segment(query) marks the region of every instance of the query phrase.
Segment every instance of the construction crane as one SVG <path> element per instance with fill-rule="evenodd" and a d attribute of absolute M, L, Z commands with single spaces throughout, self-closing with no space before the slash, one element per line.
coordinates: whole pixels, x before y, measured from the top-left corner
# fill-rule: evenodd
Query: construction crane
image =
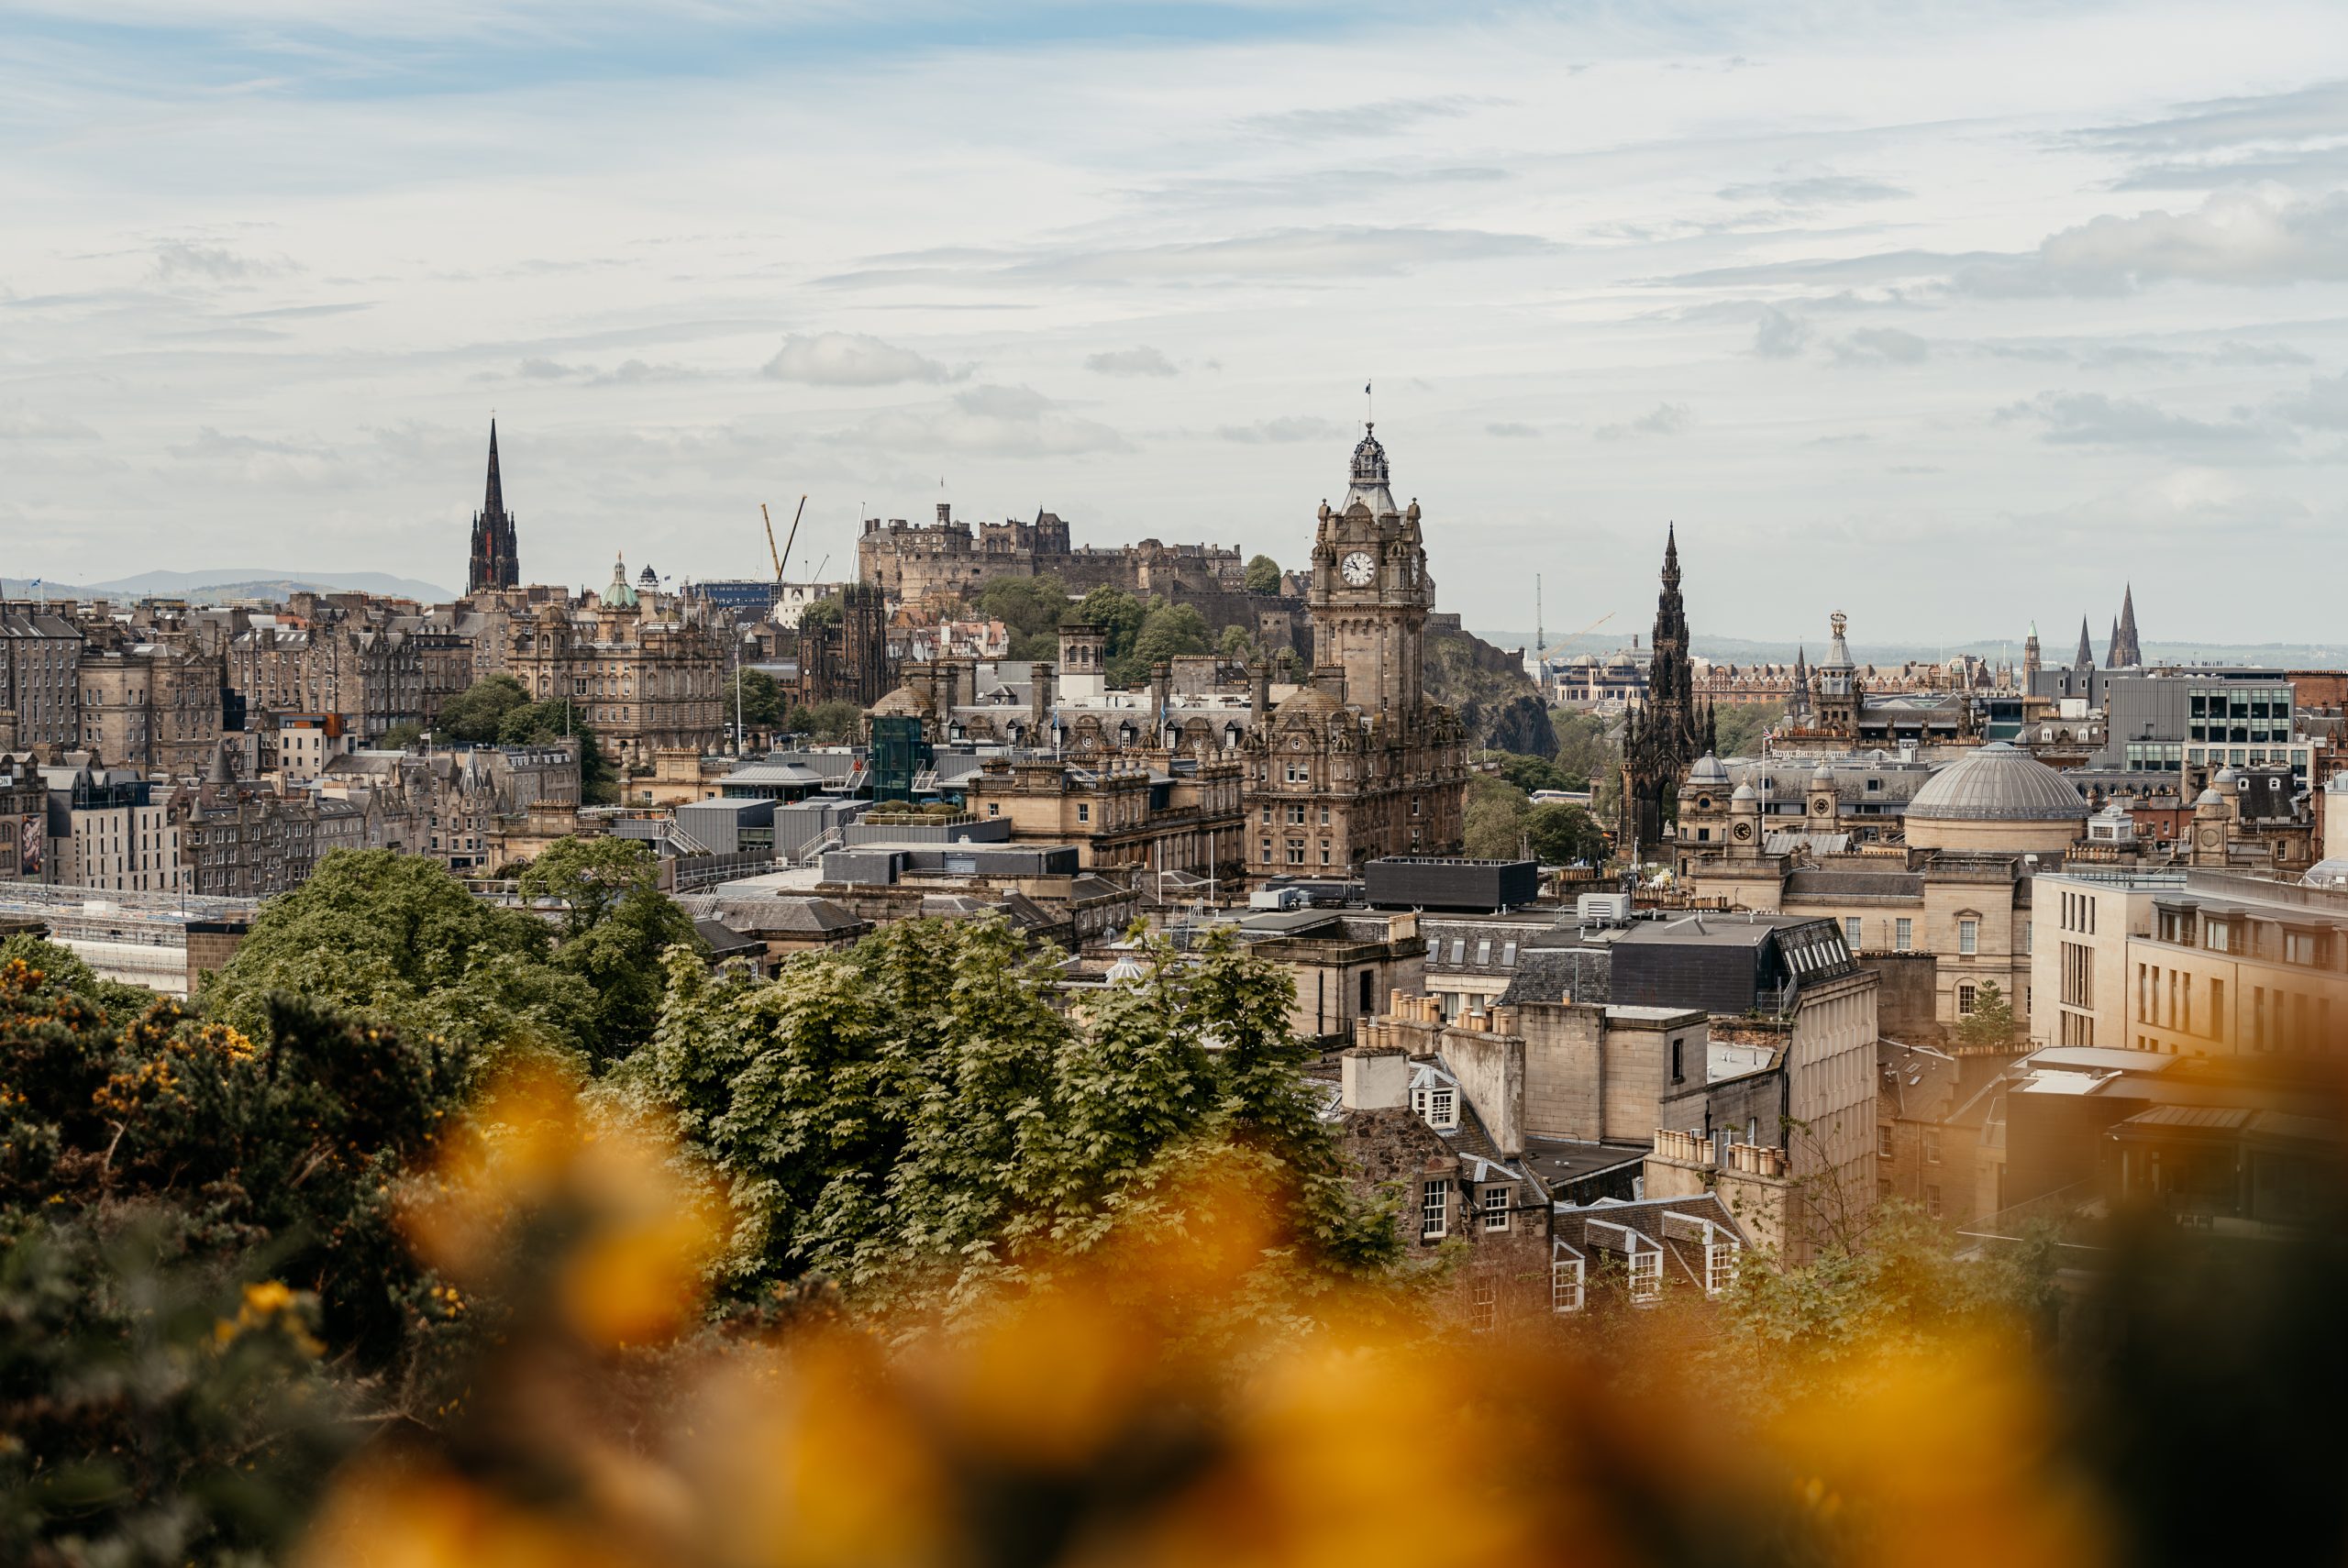
<path fill-rule="evenodd" d="M 1545 657 L 1551 646 L 1562 646 L 1564 642 L 1589 635 L 1614 618 L 1614 613 L 1611 611 L 1585 627 L 1560 639 L 1560 644 L 1537 646 L 1535 656 L 1536 662 Z"/>
<path fill-rule="evenodd" d="M 771 526 L 771 520 L 765 503 L 761 502 L 761 511 L 773 564 L 776 582 L 780 585 L 784 580 L 784 569 L 795 538 L 796 530 L 803 516 L 807 497 L 803 493 L 781 550 L 778 553 L 775 548 Z"/>

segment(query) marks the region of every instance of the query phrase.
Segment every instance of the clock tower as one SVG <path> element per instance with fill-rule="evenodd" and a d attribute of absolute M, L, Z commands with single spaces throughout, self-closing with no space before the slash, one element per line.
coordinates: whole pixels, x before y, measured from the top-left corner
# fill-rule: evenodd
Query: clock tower
<path fill-rule="evenodd" d="M 1434 585 L 1426 570 L 1418 504 L 1398 509 L 1391 495 L 1386 453 L 1368 425 L 1352 455 L 1349 488 L 1343 507 L 1334 510 L 1324 502 L 1320 508 L 1307 602 L 1312 626 L 1314 673 L 1342 671 L 1345 702 L 1390 724 L 1416 717 L 1423 703 L 1423 648 L 1424 624 L 1434 598 Z"/>

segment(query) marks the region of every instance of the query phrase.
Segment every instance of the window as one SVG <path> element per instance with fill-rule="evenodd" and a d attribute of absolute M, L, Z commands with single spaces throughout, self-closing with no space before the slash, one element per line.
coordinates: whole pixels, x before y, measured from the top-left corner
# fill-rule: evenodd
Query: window
<path fill-rule="evenodd" d="M 1878 1124 L 1877 1150 L 1878 1157 L 1884 1159 L 1893 1158 L 1894 1150 L 1894 1129 L 1888 1124 Z"/>
<path fill-rule="evenodd" d="M 1846 944 L 1855 955 L 1862 950 L 1862 932 L 1863 922 L 1861 917 L 1844 917 L 1844 938 Z"/>
<path fill-rule="evenodd" d="M 1287 863 L 1292 866 L 1301 866 L 1305 864 L 1305 846 L 1302 840 L 1293 839 L 1288 841 L 1286 856 Z"/>
<path fill-rule="evenodd" d="M 1472 1282 L 1470 1324 L 1472 1331 L 1484 1332 L 1491 1329 L 1496 1320 L 1497 1297 L 1497 1282 L 1488 1278 L 1479 1278 Z"/>
<path fill-rule="evenodd" d="M 1452 939 L 1450 954 L 1450 964 L 1456 966 L 1465 963 L 1465 937 Z"/>
<path fill-rule="evenodd" d="M 1671 1079 L 1675 1084 L 1684 1081 L 1683 1054 L 1683 1041 L 1681 1037 L 1672 1037 L 1669 1043 Z"/>
<path fill-rule="evenodd" d="M 1956 1004 L 1959 1016 L 1970 1016 L 1975 1012 L 1977 1000 L 1977 989 L 1970 982 L 1958 985 L 1956 991 Z"/>
<path fill-rule="evenodd" d="M 1502 967 L 1513 967 L 1517 962 L 1518 944 L 1514 940 L 1504 942 L 1500 960 Z"/>
<path fill-rule="evenodd" d="M 1449 1088 L 1438 1088 L 1428 1092 L 1426 1107 L 1426 1119 L 1431 1126 L 1440 1129 L 1449 1129 L 1456 1126 L 1456 1090 Z"/>
<path fill-rule="evenodd" d="M 1660 1250 L 1631 1253 L 1628 1264 L 1631 1299 L 1635 1303 L 1650 1303 L 1660 1297 L 1662 1284 L 1662 1255 Z"/>
<path fill-rule="evenodd" d="M 1935 1219 L 1941 1218 L 1944 1211 L 1943 1208 L 1942 1188 L 1937 1185 L 1928 1184 L 1924 1189 L 1926 1209 L 1929 1216 Z"/>
<path fill-rule="evenodd" d="M 1491 940 L 1488 937 L 1479 938 L 1475 961 L 1479 966 L 1490 965 L 1491 954 Z"/>
<path fill-rule="evenodd" d="M 2282 951 L 2285 961 L 2293 965 L 2311 966 L 2320 965 L 2320 939 L 2313 933 L 2287 931 L 2283 933 Z"/>
<path fill-rule="evenodd" d="M 1077 820 L 1080 823 L 1090 822 L 1090 803 L 1080 802 L 1077 806 Z"/>
<path fill-rule="evenodd" d="M 1940 1128 L 1928 1127 L 1922 1130 L 1922 1137 L 1924 1163 L 1936 1165 L 1941 1163 L 1941 1140 Z"/>
<path fill-rule="evenodd" d="M 1581 1258 L 1560 1255 L 1553 1260 L 1552 1288 L 1552 1311 L 1559 1314 L 1580 1311 L 1584 1304 L 1584 1264 Z"/>
<path fill-rule="evenodd" d="M 2032 951 L 2032 928 L 2031 920 L 2023 920 L 2021 928 L 2021 935 L 2020 951 L 2026 955 Z"/>
<path fill-rule="evenodd" d="M 1503 1184 L 1484 1188 L 1482 1198 L 1483 1228 L 1486 1231 L 1507 1231 L 1511 1223 L 1511 1188 Z"/>
<path fill-rule="evenodd" d="M 1273 848 L 1272 842 L 1269 838 L 1266 838 L 1261 841 L 1261 858 L 1264 863 L 1268 864 L 1273 860 Z"/>
<path fill-rule="evenodd" d="M 1704 1248 L 1705 1286 L 1707 1297 L 1718 1297 L 1733 1283 L 1739 1253 L 1737 1242 L 1712 1232 Z"/>
<path fill-rule="evenodd" d="M 1963 919 L 1958 922 L 1958 949 L 1961 955 L 1976 955 L 1978 951 L 1979 921 L 1973 919 Z"/>
<path fill-rule="evenodd" d="M 1909 917 L 1899 917 L 1895 920 L 1894 946 L 1896 952 L 1907 952 L 1912 949 L 1912 919 Z"/>
<path fill-rule="evenodd" d="M 2233 946 L 2232 929 L 2230 922 L 2212 918 L 2204 924 L 2204 944 L 2209 951 L 2222 953 L 2232 951 Z"/>
<path fill-rule="evenodd" d="M 1288 807 L 1287 821 L 1290 825 L 1304 825 L 1306 819 L 1305 806 L 1300 804 L 1292 804 Z"/>
<path fill-rule="evenodd" d="M 1447 1208 L 1448 1182 L 1442 1180 L 1428 1180 L 1423 1184 L 1422 1207 L 1422 1240 L 1441 1239 L 1447 1233 Z"/>

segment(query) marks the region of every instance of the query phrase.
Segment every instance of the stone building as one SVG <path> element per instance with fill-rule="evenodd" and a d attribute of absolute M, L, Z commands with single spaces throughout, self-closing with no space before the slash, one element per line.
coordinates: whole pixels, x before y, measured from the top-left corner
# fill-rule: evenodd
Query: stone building
<path fill-rule="evenodd" d="M 1076 845 L 1084 868 L 1121 867 L 1142 872 L 1239 879 L 1246 870 L 1246 822 L 1243 812 L 1244 768 L 1235 759 L 1169 758 L 1163 767 L 1142 759 L 1095 764 L 1028 754 L 989 757 L 965 785 L 967 808 L 976 816 L 1010 822 L 1012 841 Z"/>
<path fill-rule="evenodd" d="M 1833 919 L 1852 949 L 1868 958 L 1930 955 L 1932 996 L 1896 1006 L 1897 1028 L 1927 1032 L 1923 1043 L 1944 1043 L 1975 1010 L 1987 985 L 1994 981 L 2021 1019 L 2032 1006 L 2034 871 L 2056 867 L 2086 833 L 2087 801 L 2064 776 L 2005 743 L 1988 743 L 1915 782 L 1916 766 L 1873 762 L 1814 770 L 1803 796 L 1800 831 L 1776 830 L 1767 811 L 1790 790 L 1773 789 L 1767 801 L 1750 779 L 1728 789 L 1728 770 L 1712 758 L 1700 764 L 1684 792 L 1678 854 L 1683 886 L 1700 897 L 1722 899 L 1732 907 Z M 1911 790 L 1890 829 L 1882 814 L 1856 815 L 1869 782 L 1886 784 L 1884 798 Z M 1908 972 L 1895 962 L 1883 966 L 1888 977 Z"/>
<path fill-rule="evenodd" d="M 535 606 L 526 620 L 514 619 L 504 664 L 537 702 L 568 699 L 593 728 L 604 750 L 619 762 L 649 765 L 663 748 L 688 747 L 714 751 L 722 745 L 727 718 L 723 701 L 728 650 L 719 630 L 703 611 L 678 596 L 641 591 L 628 580 L 624 561 L 615 561 L 613 581 L 600 595 L 591 593 L 575 603 L 549 597 Z"/>
<path fill-rule="evenodd" d="M 1713 751 L 1714 717 L 1710 702 L 1699 703 L 1695 690 L 1674 529 L 1668 530 L 1644 703 L 1633 711 L 1623 742 L 1623 786 L 1617 826 L 1617 846 L 1635 858 L 1654 852 L 1665 843 L 1667 824 L 1673 820 L 1679 784 L 1697 757 Z"/>
<path fill-rule="evenodd" d="M 966 597 L 1000 577 L 1056 576 L 1078 597 L 1098 587 L 1117 587 L 1146 600 L 1154 595 L 1196 607 L 1212 627 L 1240 626 L 1267 648 L 1290 648 L 1300 607 L 1292 594 L 1250 594 L 1245 584 L 1246 557 L 1236 548 L 1202 544 L 1171 546 L 1151 538 L 1120 548 L 1074 547 L 1065 520 L 1043 511 L 1031 522 L 980 523 L 975 530 L 941 502 L 934 525 L 914 525 L 902 519 L 865 519 L 858 548 L 859 580 L 903 603 L 930 598 Z"/>
<path fill-rule="evenodd" d="M 0 602 L 0 749 L 12 750 L 39 746 L 63 749 L 76 745 L 80 739 L 78 667 L 83 654 L 83 636 L 72 619 L 41 604 Z"/>
<path fill-rule="evenodd" d="M 1327 867 L 1350 871 L 1383 856 L 1454 853 L 1461 843 L 1466 788 L 1466 732 L 1456 712 L 1427 699 L 1423 686 L 1423 633 L 1434 597 L 1416 501 L 1400 509 L 1392 500 L 1386 450 L 1368 430 L 1353 454 L 1346 505 L 1320 510 L 1307 601 L 1312 636 L 1312 679 L 1249 728 L 1244 744 L 1250 770 L 1248 811 L 1257 843 L 1250 868 L 1259 876 Z"/>
<path fill-rule="evenodd" d="M 79 665 L 81 745 L 108 762 L 179 777 L 192 777 L 202 771 L 216 749 L 222 727 L 226 667 L 223 657 L 180 638 L 166 642 L 141 640 L 85 645 Z"/>

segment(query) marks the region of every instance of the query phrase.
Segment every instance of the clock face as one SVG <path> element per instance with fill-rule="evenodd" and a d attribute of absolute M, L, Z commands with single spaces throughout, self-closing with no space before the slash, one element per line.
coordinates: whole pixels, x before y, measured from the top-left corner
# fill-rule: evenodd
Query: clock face
<path fill-rule="evenodd" d="M 1347 584 L 1357 587 L 1367 586 L 1373 579 L 1375 572 L 1375 563 L 1372 556 L 1366 552 L 1356 551 L 1346 556 L 1340 565 L 1341 575 Z"/>

